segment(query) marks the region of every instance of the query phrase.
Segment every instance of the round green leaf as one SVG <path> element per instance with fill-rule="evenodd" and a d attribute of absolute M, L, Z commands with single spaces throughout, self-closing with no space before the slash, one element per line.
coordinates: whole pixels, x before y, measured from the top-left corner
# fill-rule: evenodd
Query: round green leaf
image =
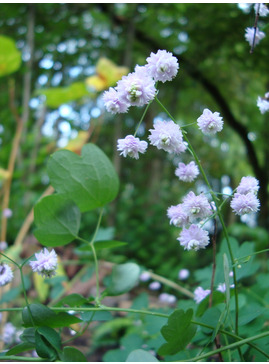
<path fill-rule="evenodd" d="M 118 295 L 122 294 L 132 289 L 136 284 L 138 280 L 140 273 L 140 268 L 137 264 L 133 263 L 125 263 L 127 264 L 118 265 L 114 266 L 112 272 L 111 280 L 106 292 L 107 294 L 111 296 Z"/>
<path fill-rule="evenodd" d="M 14 40 L 8 37 L 1 35 L 0 38 L 0 50 L 1 48 L 0 57 L 0 77 L 3 76 L 10 74 L 16 71 L 17 71 L 21 64 L 21 54 L 17 49 Z"/>
<path fill-rule="evenodd" d="M 126 362 L 159 362 L 153 355 L 146 351 L 141 349 L 139 349 L 132 351 L 128 356 Z"/>
<path fill-rule="evenodd" d="M 78 233 L 80 224 L 80 212 L 77 206 L 72 201 L 64 199 L 66 198 L 59 194 L 54 194 L 56 195 L 47 196 L 40 200 L 36 205 L 34 209 L 34 220 L 37 228 L 34 232 L 35 237 L 44 245 L 53 247 L 67 244 L 68 243 L 75 239 Z"/>
<path fill-rule="evenodd" d="M 84 354 L 77 349 L 73 347 L 70 347 L 66 346 L 63 351 L 63 354 L 60 355 L 61 360 L 64 362 L 87 362 L 87 360 Z"/>
<path fill-rule="evenodd" d="M 61 150 L 54 153 L 49 160 L 48 165 L 48 172 L 52 186 L 59 192 L 75 202 L 82 212 L 88 211 L 105 205 L 113 200 L 118 193 L 119 183 L 118 177 L 112 164 L 103 151 L 93 144 L 87 144 L 82 149 L 82 153 L 81 157 L 71 151 L 65 150 Z"/>

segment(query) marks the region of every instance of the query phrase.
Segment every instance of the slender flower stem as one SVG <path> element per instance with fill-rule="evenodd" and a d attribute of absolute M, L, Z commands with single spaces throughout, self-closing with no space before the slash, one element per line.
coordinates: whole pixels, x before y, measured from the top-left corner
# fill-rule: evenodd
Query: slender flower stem
<path fill-rule="evenodd" d="M 96 282 L 96 296 L 95 300 L 97 305 L 99 306 L 100 304 L 100 298 L 99 279 L 99 268 L 97 256 L 96 251 L 94 246 L 94 242 L 99 229 L 103 214 L 103 207 L 100 212 L 98 220 L 94 234 L 90 242 L 82 238 L 78 237 L 76 238 L 79 240 L 90 245 L 93 254 L 95 266 Z"/>
<path fill-rule="evenodd" d="M 135 137 L 143 120 L 144 120 L 144 118 L 148 110 L 150 105 L 152 102 L 152 100 L 146 107 L 138 124 L 135 131 L 134 136 Z"/>
<path fill-rule="evenodd" d="M 21 280 L 23 291 L 24 296 L 27 308 L 30 318 L 31 321 L 34 328 L 36 326 L 34 321 L 30 307 L 27 296 L 24 280 L 22 269 L 23 268 L 19 267 L 20 272 Z"/>
<path fill-rule="evenodd" d="M 5 253 L 0 252 L 0 254 L 10 261 L 19 268 L 20 268 L 20 265 L 17 263 L 12 259 L 4 254 Z"/>
<path fill-rule="evenodd" d="M 191 144 L 187 136 L 185 131 L 183 131 L 183 136 L 184 138 L 188 144 L 189 149 L 195 160 L 207 185 L 209 188 L 212 198 L 215 203 L 217 209 L 217 213 L 219 217 L 223 230 L 225 238 L 227 242 L 230 257 L 232 262 L 233 276 L 234 283 L 235 301 L 236 310 L 235 311 L 235 331 L 238 336 L 238 317 L 239 311 L 238 296 L 238 292 L 236 275 L 236 271 L 234 265 L 235 261 L 234 260 L 233 254 L 226 226 L 225 224 L 221 213 L 217 202 L 217 198 L 215 194 L 212 189 L 207 177 L 198 157 Z M 156 96 L 155 99 L 156 101 L 159 105 L 167 114 L 175 123 L 176 121 L 165 107 Z"/>
<path fill-rule="evenodd" d="M 26 361 L 33 362 L 45 362 L 49 359 L 36 358 L 32 357 L 19 356 L 13 355 L 6 355 L 4 356 L 0 356 L 0 360 L 3 361 L 7 360 L 10 361 L 19 361 L 28 362 Z"/>

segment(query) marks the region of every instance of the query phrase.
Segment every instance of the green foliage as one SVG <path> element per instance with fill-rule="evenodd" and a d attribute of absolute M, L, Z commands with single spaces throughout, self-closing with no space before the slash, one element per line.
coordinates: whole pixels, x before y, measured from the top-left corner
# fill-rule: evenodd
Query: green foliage
<path fill-rule="evenodd" d="M 61 361 L 66 362 L 87 362 L 87 360 L 85 356 L 82 352 L 77 349 L 73 347 L 66 346 L 65 348 L 64 346 L 63 352 L 60 356 Z"/>
<path fill-rule="evenodd" d="M 34 209 L 35 225 L 36 223 L 37 228 L 34 232 L 37 239 L 44 245 L 53 247 L 67 244 L 76 238 L 79 230 L 80 222 L 80 212 L 77 206 L 71 200 L 67 200 L 65 196 L 60 194 L 57 194 L 45 197 L 37 203 Z"/>
<path fill-rule="evenodd" d="M 48 326 L 52 328 L 63 327 L 78 323 L 82 321 L 78 318 L 65 312 L 56 313 L 47 307 L 41 304 L 30 304 L 29 307 L 35 326 Z M 25 307 L 22 312 L 22 319 L 25 327 L 32 327 L 33 325 L 28 309 Z"/>
<path fill-rule="evenodd" d="M 71 307 L 79 307 L 81 306 L 88 301 L 86 298 L 79 294 L 75 294 L 75 293 L 64 297 L 63 299 L 59 300 L 55 306 L 55 307 L 59 307 L 65 305 L 67 305 Z"/>
<path fill-rule="evenodd" d="M 141 349 L 138 349 L 133 351 L 128 355 L 126 362 L 158 362 L 158 360 L 151 354 L 146 351 Z"/>
<path fill-rule="evenodd" d="M 89 93 L 87 89 L 86 84 L 82 82 L 76 82 L 66 87 L 60 87 L 50 88 L 39 90 L 35 93 L 38 95 L 44 95 L 46 98 L 46 105 L 51 108 L 57 108 L 63 104 L 65 104 L 69 102 L 81 99 L 81 98 L 86 96 L 88 97 L 92 97 L 92 94 Z"/>
<path fill-rule="evenodd" d="M 158 351 L 158 355 L 172 355 L 184 349 L 194 336 L 196 331 L 196 327 L 191 322 L 194 310 L 190 309 L 185 312 L 182 310 L 176 310 L 169 316 L 168 321 L 166 325 L 162 327 L 161 332 L 167 343 L 163 344 Z"/>
<path fill-rule="evenodd" d="M 140 268 L 137 264 L 133 263 L 125 263 L 127 264 L 118 265 L 114 266 L 112 271 L 111 280 L 106 290 L 106 295 L 110 296 L 119 295 L 129 291 L 130 290 L 135 286 L 138 280 L 140 273 Z"/>
<path fill-rule="evenodd" d="M 1 51 L 0 58 L 0 77 L 8 75 L 18 70 L 21 64 L 21 54 L 16 47 L 15 41 L 12 39 L 8 37 L 1 35 L 0 38 L 0 47 Z"/>
<path fill-rule="evenodd" d="M 117 196 L 119 185 L 119 181 L 113 166 L 103 151 L 93 144 L 87 144 L 82 149 L 82 153 L 81 157 L 72 152 L 65 150 L 55 152 L 48 161 L 48 172 L 52 186 L 61 194 L 75 202 L 82 212 L 88 211 L 105 205 L 113 200 Z"/>

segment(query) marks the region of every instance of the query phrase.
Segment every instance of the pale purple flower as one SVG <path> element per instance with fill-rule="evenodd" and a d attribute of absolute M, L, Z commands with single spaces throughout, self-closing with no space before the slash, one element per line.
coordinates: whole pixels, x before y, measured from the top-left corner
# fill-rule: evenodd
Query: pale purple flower
<path fill-rule="evenodd" d="M 149 284 L 149 289 L 152 290 L 159 290 L 161 288 L 161 284 L 157 281 L 154 281 Z"/>
<path fill-rule="evenodd" d="M 29 263 L 33 271 L 44 277 L 50 277 L 56 274 L 57 264 L 57 255 L 53 248 L 50 253 L 46 248 L 45 248 L 38 253 L 35 253 L 36 261 L 30 261 Z"/>
<path fill-rule="evenodd" d="M 1 263 L 0 266 L 0 286 L 4 286 L 9 283 L 10 283 L 13 278 L 13 273 L 9 265 L 5 264 L 6 263 Z"/>
<path fill-rule="evenodd" d="M 159 51 L 155 54 L 156 53 L 151 53 L 149 58 L 148 56 L 147 60 L 148 64 L 146 66 L 149 71 L 150 75 L 154 78 L 155 81 L 160 81 L 162 82 L 171 81 L 177 74 L 179 66 L 178 61 L 176 57 L 174 57 L 172 53 L 165 50 L 157 50 Z"/>
<path fill-rule="evenodd" d="M 7 208 L 3 210 L 3 215 L 4 217 L 8 218 L 12 217 L 13 213 L 13 211 L 11 209 Z"/>
<path fill-rule="evenodd" d="M 223 121 L 221 115 L 220 117 L 220 113 L 216 112 L 212 113 L 208 108 L 204 109 L 202 114 L 197 120 L 198 126 L 199 128 L 203 133 L 207 135 L 211 135 L 215 134 L 223 129 Z"/>
<path fill-rule="evenodd" d="M 243 194 L 235 193 L 230 205 L 234 212 L 238 215 L 243 215 L 248 213 L 257 212 L 259 209 L 260 203 L 258 199 L 255 194 L 250 192 L 251 193 Z"/>
<path fill-rule="evenodd" d="M 139 278 L 142 282 L 144 282 L 148 281 L 151 277 L 149 273 L 145 271 L 145 272 L 142 273 Z"/>
<path fill-rule="evenodd" d="M 220 283 L 217 288 L 217 291 L 224 293 L 226 292 L 226 284 L 224 283 Z M 233 284 L 229 286 L 231 287 L 229 288 L 234 288 L 234 284 Z"/>
<path fill-rule="evenodd" d="M 177 227 L 182 227 L 187 224 L 189 222 L 187 214 L 183 211 L 182 206 L 182 204 L 179 204 L 175 206 L 170 206 L 167 211 L 167 215 L 170 219 L 170 224 L 172 224 Z"/>
<path fill-rule="evenodd" d="M 169 153 L 173 153 L 177 154 L 181 153 L 185 151 L 187 147 L 183 140 L 182 132 L 178 124 L 175 124 L 172 120 L 168 121 L 157 120 L 153 125 L 154 129 L 149 130 L 151 134 L 148 138 L 149 138 L 151 144 L 155 146 L 159 149 L 163 149 Z"/>
<path fill-rule="evenodd" d="M 136 66 L 135 72 L 131 73 L 126 76 L 123 76 L 121 80 L 117 84 L 116 89 L 119 94 L 119 97 L 122 102 L 134 106 L 142 106 L 148 103 L 154 99 L 156 92 L 155 84 L 153 80 L 148 73 L 145 67 Z"/>
<path fill-rule="evenodd" d="M 196 178 L 199 174 L 199 170 L 197 165 L 193 161 L 188 164 L 180 163 L 178 164 L 178 168 L 176 169 L 175 174 L 181 181 L 186 182 L 191 182 L 196 179 Z"/>
<path fill-rule="evenodd" d="M 3 241 L 1 241 L 0 244 L 0 250 L 2 250 L 2 251 L 6 249 L 8 246 L 7 242 Z"/>
<path fill-rule="evenodd" d="M 1 338 L 6 345 L 10 345 L 16 341 L 16 328 L 11 322 L 7 322 L 4 326 L 2 336 L 1 334 Z"/>
<path fill-rule="evenodd" d="M 242 194 L 246 194 L 250 192 L 257 194 L 257 192 L 259 189 L 259 182 L 255 177 L 249 176 L 245 176 L 247 177 L 242 177 L 242 178 L 238 187 L 237 188 L 237 193 Z"/>
<path fill-rule="evenodd" d="M 204 249 L 210 242 L 209 239 L 209 235 L 207 231 L 203 229 L 196 225 L 192 224 L 189 228 L 183 228 L 177 240 L 179 240 L 181 246 L 183 246 L 185 250 L 194 250 L 196 251 L 200 249 Z"/>
<path fill-rule="evenodd" d="M 257 103 L 257 105 L 260 110 L 261 114 L 263 114 L 268 111 L 269 111 L 269 97 L 261 98 L 263 97 L 258 96 Z M 268 94 L 267 92 L 266 96 Z"/>
<path fill-rule="evenodd" d="M 229 273 L 229 277 L 233 277 L 234 273 L 233 275 L 233 271 L 230 271 Z"/>
<path fill-rule="evenodd" d="M 254 6 L 255 12 L 257 14 L 259 8 L 259 15 L 262 17 L 264 17 L 268 15 L 269 14 L 269 10 L 265 4 L 261 3 L 260 4 L 256 3 Z"/>
<path fill-rule="evenodd" d="M 130 105 L 129 103 L 124 101 L 119 98 L 119 94 L 114 88 L 110 87 L 109 90 L 104 92 L 103 96 L 103 100 L 106 108 L 108 112 L 110 112 L 114 114 L 119 113 L 125 113 L 127 112 Z"/>
<path fill-rule="evenodd" d="M 197 219 L 203 219 L 208 217 L 212 214 L 212 210 L 210 204 L 208 200 L 203 194 L 197 195 L 195 195 L 195 193 L 191 191 L 183 198 L 183 202 L 182 207 L 183 210 L 189 218 L 190 222 L 194 222 Z"/>
<path fill-rule="evenodd" d="M 128 135 L 123 139 L 119 139 L 117 143 L 117 150 L 122 152 L 119 154 L 125 157 L 129 156 L 136 159 L 139 159 L 139 154 L 137 153 L 145 153 L 146 149 L 147 149 L 148 143 L 144 141 L 140 141 L 140 139 L 135 137 L 132 135 Z"/>
<path fill-rule="evenodd" d="M 159 298 L 160 302 L 165 303 L 172 304 L 176 302 L 176 297 L 173 295 L 171 295 L 167 293 L 161 293 L 159 296 Z"/>
<path fill-rule="evenodd" d="M 178 274 L 178 278 L 181 280 L 184 280 L 188 278 L 190 274 L 190 271 L 187 269 L 181 269 Z"/>
<path fill-rule="evenodd" d="M 265 33 L 261 31 L 260 31 L 258 27 L 256 29 L 256 34 L 254 27 L 247 27 L 245 30 L 245 37 L 246 41 L 248 41 L 251 47 L 253 45 L 254 35 L 255 32 L 255 39 L 254 46 L 255 46 L 265 37 Z"/>
<path fill-rule="evenodd" d="M 198 304 L 205 298 L 209 295 L 211 291 L 209 290 L 205 290 L 201 287 L 197 287 L 194 292 L 194 299 L 197 304 Z"/>

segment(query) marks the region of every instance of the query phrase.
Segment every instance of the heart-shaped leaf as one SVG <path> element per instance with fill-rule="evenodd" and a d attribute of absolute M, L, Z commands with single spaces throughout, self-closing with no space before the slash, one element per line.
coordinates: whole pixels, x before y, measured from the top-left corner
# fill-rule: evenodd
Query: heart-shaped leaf
<path fill-rule="evenodd" d="M 103 151 L 93 144 L 87 144 L 82 149 L 82 157 L 70 151 L 66 150 L 61 150 L 54 153 L 49 160 L 48 165 L 48 172 L 52 186 L 59 192 L 75 202 L 82 212 L 88 211 L 105 205 L 113 200 L 118 193 L 119 183 L 118 177 L 112 164 Z"/>
<path fill-rule="evenodd" d="M 182 310 L 176 310 L 169 316 L 168 321 L 166 325 L 162 327 L 161 332 L 167 343 L 163 344 L 158 351 L 158 355 L 173 355 L 180 351 L 184 349 L 191 340 L 195 334 L 196 328 L 191 322 L 193 314 L 193 309 L 189 309 L 185 312 Z"/>
<path fill-rule="evenodd" d="M 66 199 L 63 195 L 55 194 L 56 195 L 47 196 L 40 200 L 36 205 L 34 209 L 34 218 L 37 228 L 34 232 L 35 237 L 39 240 L 41 244 L 52 247 L 57 246 L 64 245 L 75 239 L 78 233 L 80 224 L 80 212 L 77 206 L 71 201 Z"/>
<path fill-rule="evenodd" d="M 146 351 L 141 349 L 137 349 L 137 350 L 132 351 L 127 358 L 126 362 L 159 362 L 155 356 Z"/>

